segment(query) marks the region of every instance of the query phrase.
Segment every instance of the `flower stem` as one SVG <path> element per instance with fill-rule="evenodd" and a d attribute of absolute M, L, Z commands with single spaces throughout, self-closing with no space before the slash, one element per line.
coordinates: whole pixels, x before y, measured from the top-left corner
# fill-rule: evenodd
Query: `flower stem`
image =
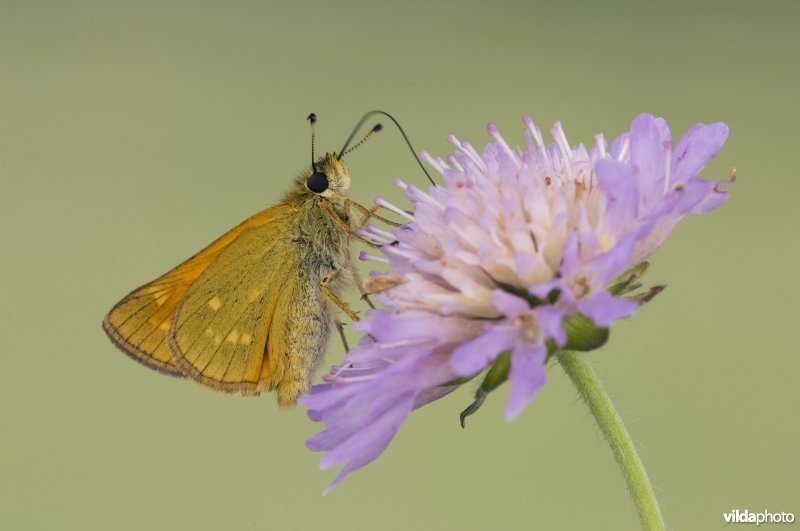
<path fill-rule="evenodd" d="M 613 404 L 591 367 L 583 358 L 581 353 L 566 350 L 557 352 L 556 356 L 561 366 L 578 390 L 579 394 L 587 404 L 601 431 L 611 447 L 612 452 L 624 475 L 628 491 L 636 507 L 643 529 L 647 531 L 665 530 L 665 525 L 651 484 L 631 438 Z"/>

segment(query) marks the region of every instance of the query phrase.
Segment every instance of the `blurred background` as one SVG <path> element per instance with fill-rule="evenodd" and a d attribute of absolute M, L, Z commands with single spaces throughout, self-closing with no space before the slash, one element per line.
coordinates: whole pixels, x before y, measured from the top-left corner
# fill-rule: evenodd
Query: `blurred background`
<path fill-rule="evenodd" d="M 638 520 L 610 451 L 559 366 L 550 367 L 548 384 L 516 423 L 503 422 L 504 388 L 461 430 L 457 415 L 471 400 L 469 387 L 412 415 L 383 456 L 322 498 L 321 494 L 336 472 L 318 470 L 319 456 L 306 450 L 304 441 L 319 430 L 301 408 L 279 412 L 271 394 L 255 399 L 219 395 L 148 370 L 119 353 L 100 330 L 101 317 L 125 293 L 169 269 L 245 218 L 276 201 L 309 156 L 308 112 L 319 114 L 318 149 L 337 150 L 365 110 L 383 108 L 400 119 L 417 148 L 446 156 L 450 131 L 483 146 L 486 122 L 495 120 L 509 143 L 524 146 L 522 115 L 529 114 L 545 127 L 561 119 L 571 143 L 590 143 L 598 131 L 616 137 L 642 111 L 664 116 L 677 139 L 695 122 L 726 121 L 732 130 L 726 147 L 701 176 L 721 180 L 736 165 L 739 178 L 722 210 L 684 221 L 657 255 L 647 280 L 670 287 L 633 319 L 614 328 L 608 345 L 589 355 L 636 440 L 672 530 L 723 529 L 723 513 L 735 509 L 800 512 L 799 352 L 797 338 L 799 182 L 796 174 L 800 3 L 791 0 L 692 2 L 422 2 L 62 2 L 1 0 L 0 10 L 0 249 L 4 304 L 0 305 L 0 523 L 3 529 L 157 530 L 636 529 Z M 368 205 L 376 194 L 403 203 L 391 180 L 426 183 L 396 130 L 390 128 L 349 158 L 353 198 Z M 339 341 L 331 341 L 329 363 L 342 359 Z"/>

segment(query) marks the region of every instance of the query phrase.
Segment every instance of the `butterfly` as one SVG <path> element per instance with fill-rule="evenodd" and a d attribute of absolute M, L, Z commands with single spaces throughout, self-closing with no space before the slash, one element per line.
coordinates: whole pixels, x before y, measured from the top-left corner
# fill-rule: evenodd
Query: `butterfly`
<path fill-rule="evenodd" d="M 341 298 L 343 291 L 355 285 L 370 304 L 356 270 L 350 244 L 358 229 L 373 217 L 392 225 L 398 225 L 376 214 L 377 205 L 369 209 L 347 198 L 351 180 L 343 157 L 380 131 L 380 123 L 349 150 L 352 139 L 367 118 L 377 113 L 386 115 L 399 127 L 396 120 L 382 111 L 370 111 L 359 122 L 340 152 L 314 159 L 316 116 L 311 113 L 311 166 L 299 172 L 289 190 L 277 204 L 250 217 L 165 274 L 127 294 L 104 318 L 102 327 L 115 346 L 141 364 L 162 373 L 191 380 L 216 391 L 249 395 L 275 390 L 279 406 L 289 406 L 310 389 L 312 379 L 323 358 L 332 329 L 337 327 L 347 350 L 340 317 L 343 312 L 353 321 L 359 318 Z M 401 127 L 401 132 L 413 153 L 413 149 Z"/>

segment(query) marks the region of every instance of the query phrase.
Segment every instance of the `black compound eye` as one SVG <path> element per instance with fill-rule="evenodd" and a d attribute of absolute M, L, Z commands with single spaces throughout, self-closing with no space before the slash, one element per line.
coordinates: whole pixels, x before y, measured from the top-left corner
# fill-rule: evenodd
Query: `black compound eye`
<path fill-rule="evenodd" d="M 314 172 L 307 180 L 306 185 L 310 191 L 318 194 L 323 192 L 329 188 L 329 182 L 327 176 L 321 172 Z"/>

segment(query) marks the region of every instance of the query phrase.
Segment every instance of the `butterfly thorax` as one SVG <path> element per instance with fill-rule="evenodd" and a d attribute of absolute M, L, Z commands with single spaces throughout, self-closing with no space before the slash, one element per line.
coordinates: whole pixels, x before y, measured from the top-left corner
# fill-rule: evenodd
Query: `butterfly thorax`
<path fill-rule="evenodd" d="M 314 165 L 299 172 L 291 188 L 285 195 L 281 203 L 293 208 L 295 219 L 289 224 L 292 228 L 291 238 L 300 255 L 301 275 L 308 277 L 310 281 L 318 281 L 334 269 L 340 273 L 332 280 L 330 288 L 335 292 L 339 292 L 351 281 L 352 259 L 349 242 L 349 236 L 343 225 L 350 227 L 350 220 L 344 206 L 350 183 L 350 179 L 346 165 L 333 153 L 329 153 L 317 160 Z M 327 187 L 322 191 L 315 192 L 309 188 L 309 177 L 315 173 L 322 173 L 327 181 Z M 342 223 L 333 218 L 333 213 Z"/>

